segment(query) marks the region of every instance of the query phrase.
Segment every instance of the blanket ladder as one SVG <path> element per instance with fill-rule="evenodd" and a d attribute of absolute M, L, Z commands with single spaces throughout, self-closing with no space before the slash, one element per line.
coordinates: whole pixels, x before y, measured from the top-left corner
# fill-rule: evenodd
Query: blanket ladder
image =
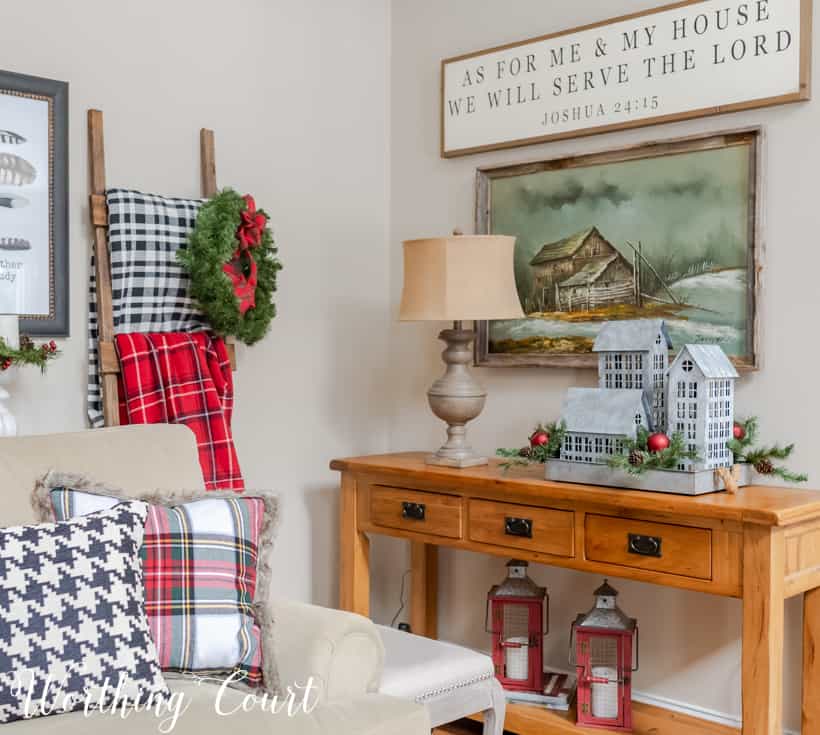
<path fill-rule="evenodd" d="M 90 173 L 90 216 L 94 234 L 94 245 L 97 307 L 99 364 L 104 420 L 106 426 L 119 426 L 119 402 L 117 377 L 120 372 L 119 358 L 116 351 L 113 317 L 113 295 L 108 240 L 108 214 L 105 194 L 106 184 L 103 119 L 103 111 L 91 109 L 88 114 L 89 165 Z M 203 127 L 200 132 L 201 182 L 202 197 L 207 198 L 217 193 L 214 132 Z M 235 369 L 235 345 L 228 342 L 227 347 L 233 369 Z"/>

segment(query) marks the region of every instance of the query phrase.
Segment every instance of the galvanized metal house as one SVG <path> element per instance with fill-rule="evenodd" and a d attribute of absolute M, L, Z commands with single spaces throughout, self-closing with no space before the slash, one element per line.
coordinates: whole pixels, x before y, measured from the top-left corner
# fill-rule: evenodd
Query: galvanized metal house
<path fill-rule="evenodd" d="M 593 346 L 593 352 L 599 355 L 599 387 L 609 389 L 641 389 L 650 408 L 649 425 L 652 430 L 665 431 L 667 423 L 666 400 L 666 376 L 672 344 L 664 321 L 660 319 L 644 319 L 606 322 L 602 326 Z"/>
<path fill-rule="evenodd" d="M 734 366 L 719 346 L 710 344 L 684 345 L 669 370 L 668 379 L 669 433 L 679 432 L 683 435 L 690 450 L 696 451 L 702 461 L 695 463 L 688 459 L 678 467 L 682 470 L 700 470 L 731 466 L 735 459 L 726 444 L 732 437 L 734 414 L 734 399 L 735 381 L 739 376 Z"/>
<path fill-rule="evenodd" d="M 649 428 L 649 409 L 644 391 L 638 389 L 570 388 L 565 397 L 561 420 L 566 424 L 566 432 L 560 451 L 560 459 L 578 462 L 605 464 L 612 455 L 623 451 L 626 439 L 636 439 L 638 426 Z"/>

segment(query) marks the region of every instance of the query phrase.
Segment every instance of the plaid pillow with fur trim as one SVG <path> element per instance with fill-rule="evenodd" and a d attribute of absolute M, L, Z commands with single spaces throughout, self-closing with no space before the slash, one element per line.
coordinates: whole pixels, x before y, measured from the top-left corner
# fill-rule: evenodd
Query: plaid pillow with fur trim
<path fill-rule="evenodd" d="M 144 572 L 146 613 L 163 672 L 227 677 L 237 673 L 244 685 L 278 692 L 278 678 L 273 653 L 271 616 L 267 609 L 270 581 L 268 560 L 277 514 L 277 498 L 269 493 L 198 491 L 187 493 L 141 495 L 138 499 L 149 503 L 142 554 Z M 111 488 L 94 486 L 84 479 L 52 473 L 38 484 L 36 504 L 42 515 L 61 521 L 112 507 L 123 501 L 123 494 Z"/>

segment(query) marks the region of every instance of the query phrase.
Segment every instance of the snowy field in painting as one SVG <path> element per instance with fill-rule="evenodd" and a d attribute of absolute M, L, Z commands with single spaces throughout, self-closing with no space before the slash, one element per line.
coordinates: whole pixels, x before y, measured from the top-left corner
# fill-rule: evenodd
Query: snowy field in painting
<path fill-rule="evenodd" d="M 685 278 L 669 285 L 678 300 L 703 308 L 685 308 L 666 320 L 675 348 L 687 343 L 717 343 L 730 355 L 748 355 L 746 327 L 747 311 L 747 277 L 744 269 L 732 269 Z M 531 337 L 584 337 L 595 339 L 602 322 L 581 322 L 556 319 L 529 318 L 524 320 L 490 322 L 490 342 L 505 340 L 519 340 Z"/>

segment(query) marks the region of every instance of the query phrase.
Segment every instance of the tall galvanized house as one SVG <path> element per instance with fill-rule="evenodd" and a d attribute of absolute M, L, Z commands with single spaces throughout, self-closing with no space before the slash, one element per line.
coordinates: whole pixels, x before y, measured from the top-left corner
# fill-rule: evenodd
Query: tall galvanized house
<path fill-rule="evenodd" d="M 533 301 L 538 311 L 570 311 L 591 310 L 607 304 L 635 303 L 635 288 L 634 267 L 594 226 L 556 242 L 545 244 L 530 262 L 534 277 Z"/>
<path fill-rule="evenodd" d="M 660 319 L 644 319 L 613 322 L 607 322 L 603 324 L 593 345 L 593 352 L 598 354 L 599 364 L 599 387 L 609 389 L 639 389 L 644 392 L 650 411 L 650 425 L 653 431 L 664 431 L 667 423 L 665 380 L 668 366 L 669 354 L 672 344 L 664 321 Z"/>
<path fill-rule="evenodd" d="M 669 433 L 680 432 L 686 440 L 688 448 L 697 453 L 701 460 L 698 464 L 688 460 L 678 468 L 682 470 L 700 470 L 731 466 L 735 459 L 726 444 L 732 437 L 734 406 L 734 385 L 739 376 L 734 366 L 719 346 L 710 344 L 688 344 L 682 348 L 669 370 L 668 380 L 669 402 Z"/>

